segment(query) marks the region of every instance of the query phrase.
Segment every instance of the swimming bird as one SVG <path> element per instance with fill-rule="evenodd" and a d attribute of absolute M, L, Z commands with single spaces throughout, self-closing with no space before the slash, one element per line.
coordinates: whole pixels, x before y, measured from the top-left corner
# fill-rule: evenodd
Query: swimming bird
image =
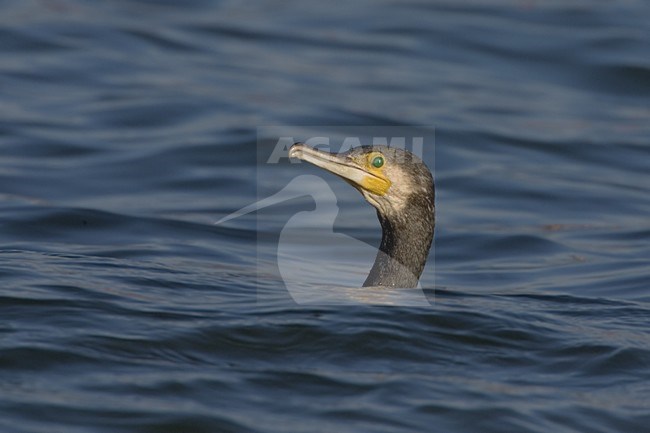
<path fill-rule="evenodd" d="M 432 174 L 421 159 L 406 150 L 384 146 L 360 146 L 339 154 L 330 153 L 312 148 L 303 143 L 295 143 L 289 150 L 290 157 L 306 161 L 340 177 L 357 189 L 369 204 L 375 207 L 382 230 L 382 238 L 375 261 L 363 286 L 383 286 L 409 288 L 416 287 L 425 266 L 434 235 L 435 219 L 435 189 Z"/>

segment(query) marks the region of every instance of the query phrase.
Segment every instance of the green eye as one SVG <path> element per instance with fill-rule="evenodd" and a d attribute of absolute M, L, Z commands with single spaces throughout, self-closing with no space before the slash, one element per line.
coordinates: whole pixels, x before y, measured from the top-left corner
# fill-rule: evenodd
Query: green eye
<path fill-rule="evenodd" d="M 371 163 L 376 168 L 381 168 L 384 164 L 384 158 L 381 156 L 378 156 L 374 157 Z"/>

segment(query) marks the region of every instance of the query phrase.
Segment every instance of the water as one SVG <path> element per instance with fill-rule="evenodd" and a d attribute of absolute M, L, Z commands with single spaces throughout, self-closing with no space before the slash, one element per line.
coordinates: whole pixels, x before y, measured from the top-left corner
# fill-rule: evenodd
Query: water
<path fill-rule="evenodd" d="M 650 184 L 650 62 L 647 2 L 525 1 L 460 2 L 358 1 L 338 5 L 285 2 L 4 0 L 0 11 L 0 432 L 423 432 L 575 432 L 644 431 L 650 420 Z M 305 166 L 256 167 L 258 126 L 317 125 L 294 128 L 298 137 L 321 133 L 319 125 L 364 125 L 435 125 L 436 148 L 423 156 L 435 168 L 438 213 L 435 250 L 421 280 L 430 306 L 295 305 L 270 267 L 279 229 L 295 212 L 313 209 L 313 200 L 306 196 L 215 226 L 212 222 L 258 199 L 259 186 L 275 191 L 297 175 L 322 173 Z M 380 231 L 372 210 L 349 185 L 327 176 L 339 200 L 338 230 L 376 245 Z M 323 264 L 362 267 L 371 263 L 323 248 Z"/>

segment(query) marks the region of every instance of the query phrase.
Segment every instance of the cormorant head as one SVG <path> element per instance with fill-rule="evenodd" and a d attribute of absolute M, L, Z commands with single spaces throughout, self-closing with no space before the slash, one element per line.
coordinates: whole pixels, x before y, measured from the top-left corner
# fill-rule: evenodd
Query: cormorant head
<path fill-rule="evenodd" d="M 424 163 L 416 156 L 405 150 L 383 146 L 361 146 L 339 154 L 334 154 L 317 150 L 297 142 L 289 149 L 289 156 L 302 159 L 341 177 L 361 192 L 365 199 L 376 208 L 379 220 L 382 227 L 382 240 L 373 266 L 363 286 L 416 287 L 425 265 L 433 238 L 435 223 L 434 188 L 432 175 Z"/>
<path fill-rule="evenodd" d="M 416 199 L 421 205 L 423 200 L 431 204 L 431 212 L 433 212 L 434 189 L 432 176 L 429 170 L 420 158 L 403 149 L 384 146 L 361 146 L 339 154 L 334 154 L 318 150 L 301 143 L 296 143 L 289 149 L 289 156 L 304 160 L 339 176 L 359 190 L 366 200 L 378 210 L 379 214 L 389 219 L 408 214 L 408 209 Z"/>

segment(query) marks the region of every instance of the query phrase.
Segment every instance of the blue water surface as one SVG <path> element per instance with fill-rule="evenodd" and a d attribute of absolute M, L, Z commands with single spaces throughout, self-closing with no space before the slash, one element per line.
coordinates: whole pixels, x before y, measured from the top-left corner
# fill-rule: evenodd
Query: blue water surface
<path fill-rule="evenodd" d="M 295 1 L 0 0 L 0 432 L 71 432 L 642 432 L 650 422 L 650 35 L 650 4 L 644 1 L 439 1 L 355 0 L 339 4 Z M 422 153 L 436 180 L 437 221 L 435 246 L 421 281 L 427 305 L 319 302 L 306 305 L 294 301 L 277 270 L 278 233 L 296 212 L 313 211 L 317 197 L 305 182 L 306 194 L 216 225 L 217 220 L 279 190 L 298 175 L 322 176 L 337 196 L 336 231 L 376 247 L 381 232 L 373 210 L 349 185 L 304 164 L 259 165 L 259 155 L 273 140 L 262 131 L 274 124 L 302 139 L 321 134 L 344 135 L 346 126 L 422 128 L 436 138 Z M 371 262 L 334 244 L 312 243 L 319 256 L 312 268 L 323 285 L 304 284 L 331 298 L 345 271 L 363 280 Z"/>

